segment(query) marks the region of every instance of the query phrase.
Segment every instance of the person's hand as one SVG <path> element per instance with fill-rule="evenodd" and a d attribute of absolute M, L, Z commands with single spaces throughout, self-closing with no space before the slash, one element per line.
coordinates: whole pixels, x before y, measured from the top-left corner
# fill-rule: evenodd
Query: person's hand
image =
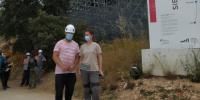
<path fill-rule="evenodd" d="M 104 74 L 102 70 L 100 70 L 99 73 L 103 78 Z"/>
<path fill-rule="evenodd" d="M 61 68 L 64 72 L 69 70 L 69 68 L 64 66 L 61 66 Z"/>
<path fill-rule="evenodd" d="M 68 71 L 72 71 L 76 68 L 74 67 L 76 66 L 72 65 L 68 67 Z"/>
<path fill-rule="evenodd" d="M 77 73 L 80 77 L 81 75 L 81 71 L 79 69 Z"/>

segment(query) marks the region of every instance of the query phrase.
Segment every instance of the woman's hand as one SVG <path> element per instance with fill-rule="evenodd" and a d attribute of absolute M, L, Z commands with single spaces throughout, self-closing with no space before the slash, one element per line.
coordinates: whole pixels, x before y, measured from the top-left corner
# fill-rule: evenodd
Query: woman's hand
<path fill-rule="evenodd" d="M 81 71 L 79 69 L 77 73 L 80 77 L 81 75 Z"/>
<path fill-rule="evenodd" d="M 103 78 L 104 74 L 102 70 L 100 70 L 99 73 Z"/>

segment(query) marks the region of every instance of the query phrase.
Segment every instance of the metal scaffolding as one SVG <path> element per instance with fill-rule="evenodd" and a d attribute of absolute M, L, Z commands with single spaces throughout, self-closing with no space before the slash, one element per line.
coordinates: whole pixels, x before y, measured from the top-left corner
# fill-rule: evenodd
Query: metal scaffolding
<path fill-rule="evenodd" d="M 125 28 L 132 34 L 137 34 L 141 33 L 142 30 L 147 30 L 147 13 L 146 0 L 71 0 L 70 3 L 70 10 L 68 10 L 68 13 L 72 19 L 74 19 L 76 23 L 77 21 L 78 20 L 82 20 L 86 21 L 88 25 L 95 27 L 95 29 L 96 29 L 102 33 L 104 32 L 106 35 L 106 37 L 114 37 L 120 34 L 121 34 L 119 26 L 120 20 L 119 20 L 121 17 L 125 19 L 126 23 L 127 24 Z"/>

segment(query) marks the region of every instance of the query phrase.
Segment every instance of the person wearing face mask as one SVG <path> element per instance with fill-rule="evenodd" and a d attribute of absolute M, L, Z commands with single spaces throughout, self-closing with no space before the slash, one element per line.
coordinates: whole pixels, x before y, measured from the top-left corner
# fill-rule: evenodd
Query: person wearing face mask
<path fill-rule="evenodd" d="M 93 32 L 89 31 L 86 31 L 85 33 L 85 37 L 84 37 L 86 42 L 81 46 L 80 51 L 80 71 L 83 83 L 84 91 L 84 100 L 99 100 L 100 98 L 100 76 L 104 76 L 102 68 L 102 52 L 101 48 L 99 44 L 95 42 L 93 42 L 93 38 L 94 38 Z"/>
<path fill-rule="evenodd" d="M 20 85 L 22 88 L 23 85 L 28 86 L 29 85 L 30 71 L 30 67 L 29 69 L 28 64 L 30 57 L 30 53 L 28 52 L 27 51 L 26 56 L 23 62 L 23 71 L 24 69 L 23 74 L 22 80 Z"/>
<path fill-rule="evenodd" d="M 38 55 L 35 56 L 36 62 L 37 60 L 37 66 L 39 67 L 36 68 L 37 82 L 37 83 L 41 83 L 41 79 L 43 74 L 43 70 L 44 62 L 46 62 L 46 59 L 44 55 L 43 56 L 43 52 L 40 48 L 40 50 L 38 50 Z"/>
<path fill-rule="evenodd" d="M 79 53 L 79 45 L 73 40 L 73 36 L 75 32 L 75 27 L 71 24 L 70 24 L 66 26 L 65 31 L 65 39 L 63 39 L 57 42 L 54 48 L 53 53 L 53 59 L 56 64 L 55 73 L 55 89 L 56 91 L 55 100 L 62 100 L 63 96 L 63 91 L 65 88 L 65 100 L 71 100 L 74 91 L 74 87 L 76 82 L 76 72 L 77 68 L 76 67 L 78 63 Z"/>

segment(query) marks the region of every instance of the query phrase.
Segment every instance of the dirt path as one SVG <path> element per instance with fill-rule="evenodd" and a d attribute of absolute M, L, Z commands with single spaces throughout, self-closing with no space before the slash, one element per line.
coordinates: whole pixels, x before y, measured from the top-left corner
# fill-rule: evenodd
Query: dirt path
<path fill-rule="evenodd" d="M 5 90 L 7 91 L 0 90 L 0 100 L 54 100 L 54 94 L 47 93 L 41 92 L 36 92 L 23 87 L 23 88 L 12 87 L 12 88 Z"/>
<path fill-rule="evenodd" d="M 50 93 L 41 92 L 34 89 L 28 89 L 27 87 L 23 87 L 15 86 L 12 85 L 12 87 L 6 90 L 4 90 L 0 89 L 0 100 L 54 100 L 54 94 Z"/>
<path fill-rule="evenodd" d="M 0 83 L 0 100 L 54 100 L 55 96 L 54 97 L 54 93 L 41 91 L 36 88 L 37 89 L 28 89 L 28 87 L 20 87 L 19 84 L 15 84 L 20 82 L 13 81 L 8 84 L 12 87 L 6 90 L 2 90 L 1 85 Z M 72 99 L 75 100 L 79 100 L 77 99 Z"/>

